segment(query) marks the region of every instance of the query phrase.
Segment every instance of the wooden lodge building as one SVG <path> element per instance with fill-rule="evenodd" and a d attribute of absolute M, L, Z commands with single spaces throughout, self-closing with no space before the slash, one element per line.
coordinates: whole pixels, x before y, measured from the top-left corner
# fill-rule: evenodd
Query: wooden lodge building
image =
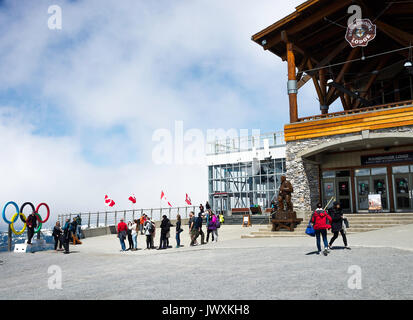
<path fill-rule="evenodd" d="M 286 166 L 287 178 L 294 185 L 293 202 L 298 215 L 307 213 L 315 207 L 319 200 L 325 204 L 334 196 L 347 212 L 360 213 L 377 208 L 377 199 L 381 200 L 382 212 L 413 212 L 413 87 L 412 83 L 413 1 L 343 0 L 308 0 L 296 8 L 294 12 L 252 36 L 252 40 L 287 62 L 288 70 L 287 88 L 289 96 L 290 123 L 285 125 L 284 130 L 286 145 Z M 305 84 L 314 86 L 314 92 L 320 103 L 320 110 L 314 110 L 314 116 L 300 118 L 300 107 L 297 103 L 297 95 Z M 331 113 L 328 107 L 336 101 L 341 102 L 343 111 Z"/>

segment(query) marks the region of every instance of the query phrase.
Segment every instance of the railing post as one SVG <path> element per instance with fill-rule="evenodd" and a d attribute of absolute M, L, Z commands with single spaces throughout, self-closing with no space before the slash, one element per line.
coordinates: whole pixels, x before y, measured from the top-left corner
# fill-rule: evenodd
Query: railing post
<path fill-rule="evenodd" d="M 99 225 L 99 212 L 97 212 L 97 219 L 96 226 L 98 229 Z"/>
<path fill-rule="evenodd" d="M 105 210 L 105 227 L 107 227 L 107 213 Z"/>
<path fill-rule="evenodd" d="M 136 220 L 135 219 L 135 210 L 133 210 L 132 217 L 132 221 Z"/>
<path fill-rule="evenodd" d="M 126 220 L 126 209 L 124 212 L 124 223 Z"/>
<path fill-rule="evenodd" d="M 151 208 L 150 217 L 152 221 L 153 215 L 153 208 Z"/>
<path fill-rule="evenodd" d="M 115 227 L 117 224 L 117 211 L 115 211 Z"/>
<path fill-rule="evenodd" d="M 185 218 L 188 218 L 188 207 L 185 207 Z"/>
<path fill-rule="evenodd" d="M 11 252 L 12 248 L 12 232 L 10 224 L 8 227 L 8 251 Z"/>
<path fill-rule="evenodd" d="M 91 214 L 89 211 L 88 218 L 88 229 L 90 229 L 90 222 L 91 218 Z"/>
<path fill-rule="evenodd" d="M 169 208 L 169 214 L 168 212 L 169 217 L 168 217 L 170 221 L 171 217 L 171 208 Z"/>

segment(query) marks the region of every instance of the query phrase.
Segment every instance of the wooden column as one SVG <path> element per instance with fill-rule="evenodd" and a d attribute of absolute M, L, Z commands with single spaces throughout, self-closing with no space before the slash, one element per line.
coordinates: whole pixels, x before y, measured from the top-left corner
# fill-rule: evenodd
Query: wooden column
<path fill-rule="evenodd" d="M 288 80 L 292 80 L 296 81 L 296 72 L 295 59 L 293 51 L 293 47 L 292 43 L 287 43 L 287 51 L 288 73 Z M 297 105 L 297 93 L 289 93 L 289 97 L 290 117 L 290 123 L 292 123 L 297 122 L 298 118 Z"/>
<path fill-rule="evenodd" d="M 350 169 L 350 175 L 351 191 L 352 209 L 352 213 L 356 213 L 357 212 L 356 201 L 356 185 L 354 177 L 355 177 L 354 172 L 354 168 Z"/>

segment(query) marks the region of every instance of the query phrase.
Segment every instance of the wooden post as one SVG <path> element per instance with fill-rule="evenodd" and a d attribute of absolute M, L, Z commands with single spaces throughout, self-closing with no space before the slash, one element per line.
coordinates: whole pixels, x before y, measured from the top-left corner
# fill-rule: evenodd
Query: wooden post
<path fill-rule="evenodd" d="M 8 251 L 11 252 L 12 250 L 12 232 L 10 224 L 8 227 Z"/>
<path fill-rule="evenodd" d="M 287 43 L 287 51 L 288 73 L 288 80 L 292 80 L 296 81 L 296 72 L 295 59 L 293 51 L 293 47 L 292 43 Z M 295 92 L 290 92 L 288 93 L 289 97 L 290 117 L 290 123 L 292 123 L 297 122 L 298 118 L 297 103 L 297 93 Z"/>

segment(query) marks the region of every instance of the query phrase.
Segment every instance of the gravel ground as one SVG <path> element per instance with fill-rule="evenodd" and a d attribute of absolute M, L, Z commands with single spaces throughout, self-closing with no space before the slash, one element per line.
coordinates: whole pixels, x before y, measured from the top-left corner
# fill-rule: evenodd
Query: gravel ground
<path fill-rule="evenodd" d="M 0 292 L 2 299 L 184 299 L 243 299 L 405 299 L 413 299 L 413 252 L 387 247 L 378 248 L 354 247 L 350 250 L 336 249 L 327 256 L 313 254 L 314 244 L 311 238 L 304 238 L 302 244 L 277 246 L 277 241 L 288 240 L 258 239 L 229 240 L 204 246 L 158 251 L 154 250 L 123 253 L 105 253 L 90 254 L 87 249 L 87 244 L 73 248 L 74 252 L 68 255 L 54 252 L 41 252 L 34 254 L 0 254 L 0 261 Z M 47 272 L 51 265 L 58 265 L 62 271 L 62 289 L 48 289 L 48 278 L 54 275 Z M 350 289 L 347 283 L 354 273 L 349 273 L 349 267 L 355 265 L 361 268 L 361 289 Z M 100 238 L 100 243 L 117 240 L 113 235 Z"/>

